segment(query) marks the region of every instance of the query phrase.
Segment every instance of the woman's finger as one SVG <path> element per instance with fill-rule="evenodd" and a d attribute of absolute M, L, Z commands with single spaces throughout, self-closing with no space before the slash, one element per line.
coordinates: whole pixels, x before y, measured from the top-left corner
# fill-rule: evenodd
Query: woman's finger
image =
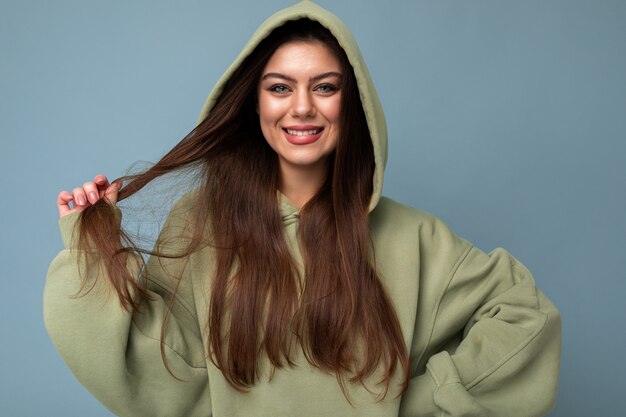
<path fill-rule="evenodd" d="M 77 208 L 82 209 L 90 205 L 89 201 L 87 199 L 85 192 L 82 187 L 76 187 L 78 188 L 74 188 L 72 192 L 73 196 L 74 208 Z"/>
<path fill-rule="evenodd" d="M 99 174 L 95 176 L 94 181 L 97 185 L 98 193 L 99 198 L 100 198 L 104 197 L 106 189 L 110 186 L 109 180 L 108 179 L 105 175 Z"/>
<path fill-rule="evenodd" d="M 118 195 L 120 189 L 122 185 L 122 181 L 116 181 L 110 185 L 105 191 L 104 198 L 106 198 L 109 202 L 109 203 L 114 205 L 117 203 Z"/>
<path fill-rule="evenodd" d="M 95 176 L 94 181 L 97 186 L 98 190 L 98 194 L 99 198 L 100 198 L 104 197 L 106 189 L 108 188 L 110 184 L 109 181 L 105 175 L 99 174 Z"/>
<path fill-rule="evenodd" d="M 100 197 L 98 187 L 96 183 L 94 182 L 87 182 L 83 184 L 83 189 L 86 195 L 86 197 L 90 204 L 94 204 L 98 201 Z"/>
<path fill-rule="evenodd" d="M 100 186 L 107 182 L 108 185 L 108 180 L 106 176 L 102 174 L 97 174 L 94 178 L 94 182 L 95 182 Z"/>
<path fill-rule="evenodd" d="M 73 200 L 72 194 L 64 190 L 59 193 L 57 197 L 57 207 L 59 212 L 60 218 L 61 218 L 75 211 L 69 206 L 69 202 Z"/>

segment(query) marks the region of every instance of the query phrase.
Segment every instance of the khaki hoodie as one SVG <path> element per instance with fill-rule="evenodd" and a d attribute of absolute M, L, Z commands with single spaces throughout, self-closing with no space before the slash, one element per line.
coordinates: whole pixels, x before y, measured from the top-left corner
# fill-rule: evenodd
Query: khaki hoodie
<path fill-rule="evenodd" d="M 381 196 L 387 149 L 387 132 L 383 111 L 361 53 L 350 31 L 337 17 L 312 2 L 305 0 L 272 15 L 261 25 L 213 89 L 201 113 L 200 120 L 206 116 L 231 74 L 266 35 L 286 21 L 307 17 L 329 28 L 346 52 L 354 70 L 373 143 L 376 165 L 369 220 L 380 277 L 395 307 L 410 356 L 411 381 L 407 393 L 396 399 L 394 390 L 380 403 L 359 384 L 348 385 L 352 406 L 346 401 L 334 376 L 311 366 L 302 355 L 295 357 L 296 367 L 277 370 L 270 381 L 266 366 L 261 379 L 248 393 L 240 393 L 231 387 L 205 354 L 207 304 L 213 260 L 209 247 L 193 254 L 188 262 L 150 259 L 146 267 L 152 299 L 140 313 L 128 314 L 111 295 L 106 279 L 88 278 L 95 287 L 84 297 L 72 298 L 81 285 L 74 232 L 77 213 L 64 216 L 59 222 L 64 248 L 50 264 L 44 294 L 44 320 L 51 339 L 78 380 L 112 412 L 121 416 L 208 417 L 357 416 L 361 417 L 482 416 L 527 417 L 545 415 L 555 403 L 561 346 L 560 317 L 555 307 L 536 287 L 532 276 L 524 266 L 502 248 L 487 254 L 455 235 L 439 218 Z M 286 236 L 298 263 L 302 263 L 297 240 L 298 208 L 280 194 L 280 205 Z M 174 374 L 185 381 L 175 380 L 162 364 L 159 343 L 164 312 L 172 296 L 172 275 L 183 274 L 164 338 L 164 350 Z M 176 203 L 161 233 L 160 239 L 184 226 L 184 214 L 192 199 L 188 195 Z"/>

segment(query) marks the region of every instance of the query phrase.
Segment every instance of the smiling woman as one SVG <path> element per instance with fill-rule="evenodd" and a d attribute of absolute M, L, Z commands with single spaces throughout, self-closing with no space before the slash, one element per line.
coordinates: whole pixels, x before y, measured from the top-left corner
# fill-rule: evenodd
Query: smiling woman
<path fill-rule="evenodd" d="M 535 286 L 531 273 L 503 248 L 486 254 L 455 234 L 437 217 L 381 196 L 388 134 L 383 111 L 363 58 L 351 33 L 336 16 L 307 0 L 279 12 L 264 22 L 210 94 L 195 128 L 148 171 L 109 182 L 103 175 L 57 197 L 61 231 L 66 248 L 50 264 L 45 292 L 44 317 L 51 338 L 80 381 L 113 412 L 125 416 L 251 416 L 260 417 L 305 416 L 413 417 L 418 416 L 540 416 L 554 403 L 560 351 L 560 317 L 555 307 Z M 188 167 L 197 168 L 201 184 L 175 204 L 153 250 L 138 248 L 121 228 L 121 212 L 116 203 L 137 193 L 158 177 Z M 151 255 L 144 264 L 142 254 Z"/>
<path fill-rule="evenodd" d="M 266 65 L 258 90 L 258 109 L 261 129 L 264 137 L 278 156 L 280 171 L 280 190 L 299 206 L 303 206 L 320 188 L 326 177 L 329 155 L 335 150 L 340 131 L 341 97 L 341 72 L 348 70 L 330 48 L 320 41 L 292 41 L 284 44 L 276 50 Z"/>

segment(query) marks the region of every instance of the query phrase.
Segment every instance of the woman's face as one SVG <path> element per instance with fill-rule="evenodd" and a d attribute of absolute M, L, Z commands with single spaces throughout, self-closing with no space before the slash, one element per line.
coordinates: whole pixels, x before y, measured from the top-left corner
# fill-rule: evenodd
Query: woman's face
<path fill-rule="evenodd" d="M 300 169 L 325 168 L 326 157 L 335 149 L 338 138 L 341 101 L 340 83 L 342 74 L 340 62 L 327 46 L 318 41 L 293 41 L 281 45 L 274 53 L 263 70 L 258 87 L 258 110 L 262 132 L 268 143 L 278 155 L 282 173 Z"/>

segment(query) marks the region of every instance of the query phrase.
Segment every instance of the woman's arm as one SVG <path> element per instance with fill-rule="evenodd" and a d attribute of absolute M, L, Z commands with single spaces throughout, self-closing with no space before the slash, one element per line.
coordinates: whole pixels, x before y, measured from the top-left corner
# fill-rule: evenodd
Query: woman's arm
<path fill-rule="evenodd" d="M 534 279 L 528 270 L 507 252 L 499 248 L 488 255 L 474 247 L 469 246 L 448 279 L 444 281 L 432 315 L 429 343 L 423 357 L 428 359 L 425 372 L 412 378 L 409 387 L 402 400 L 400 415 L 405 417 L 446 416 L 483 416 L 528 417 L 545 415 L 554 405 L 558 380 L 561 343 L 561 321 L 557 309 L 535 286 Z"/>
<path fill-rule="evenodd" d="M 73 231 L 79 213 L 72 213 L 61 218 L 59 222 L 65 247 L 52 262 L 48 271 L 44 295 L 44 319 L 49 335 L 65 361 L 80 382 L 99 400 L 114 413 L 121 416 L 210 416 L 212 412 L 208 378 L 202 340 L 191 290 L 191 275 L 185 259 L 150 258 L 142 272 L 132 264 L 134 277 L 146 273 L 151 300 L 145 303 L 139 313 L 131 314 L 122 308 L 115 293 L 110 287 L 103 267 L 99 278 L 87 277 L 87 288 L 93 287 L 85 296 L 74 297 L 80 288 L 81 282 L 77 261 L 79 253 L 75 246 Z M 169 367 L 178 380 L 171 376 L 162 361 L 160 339 L 165 309 L 171 300 L 175 277 L 183 274 L 164 337 L 164 351 Z M 158 241 L 181 227 L 182 216 L 176 215 L 181 206 L 177 204 L 170 214 Z M 98 267 L 94 266 L 89 270 L 96 271 Z"/>

